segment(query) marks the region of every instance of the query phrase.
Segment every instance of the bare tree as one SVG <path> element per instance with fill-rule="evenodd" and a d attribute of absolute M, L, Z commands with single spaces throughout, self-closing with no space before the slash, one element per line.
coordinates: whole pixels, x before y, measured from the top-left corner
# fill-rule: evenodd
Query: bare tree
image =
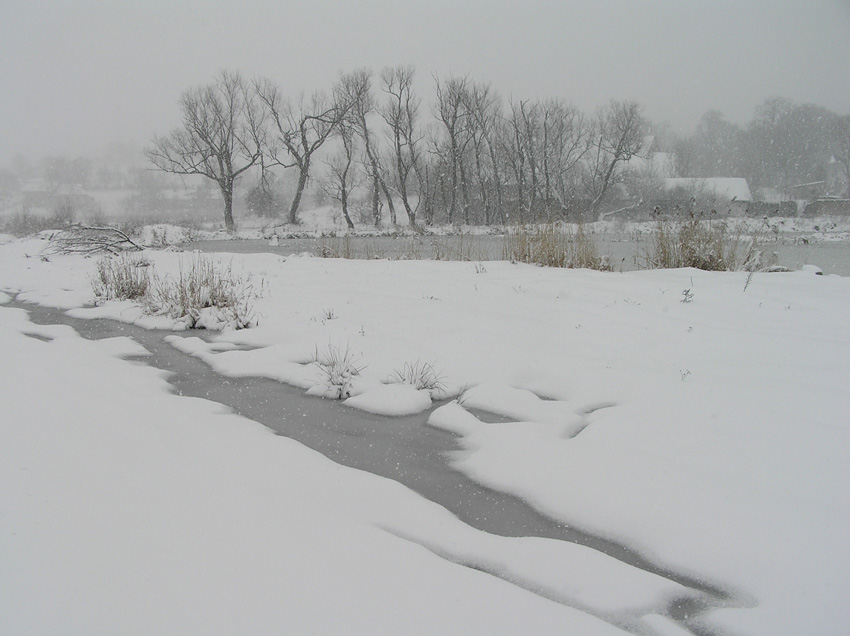
<path fill-rule="evenodd" d="M 298 171 L 298 181 L 289 212 L 288 221 L 294 224 L 299 222 L 298 211 L 307 184 L 314 155 L 319 148 L 327 141 L 351 106 L 348 102 L 328 99 L 322 92 L 316 92 L 308 100 L 302 95 L 295 104 L 284 98 L 278 87 L 268 80 L 262 80 L 256 84 L 257 93 L 266 110 L 272 131 L 273 140 L 268 149 L 267 167 L 278 165 L 284 168 L 296 167 Z"/>
<path fill-rule="evenodd" d="M 833 120 L 838 116 L 825 108 L 811 104 L 797 104 L 787 99 L 774 97 L 766 100 L 756 108 L 755 116 L 748 126 L 746 132 L 747 161 L 744 174 L 751 183 L 776 188 L 790 198 L 800 198 L 807 183 L 826 181 L 838 157 L 831 149 L 834 144 Z"/>
<path fill-rule="evenodd" d="M 468 89 L 470 80 L 466 77 L 460 78 L 453 77 L 441 83 L 438 78 L 435 78 L 437 100 L 436 111 L 437 117 L 443 127 L 447 136 L 447 147 L 443 153 L 450 173 L 448 212 L 448 223 L 453 222 L 457 204 L 457 197 L 459 189 L 462 199 L 464 221 L 469 222 L 469 195 L 464 155 L 471 140 L 469 133 Z"/>
<path fill-rule="evenodd" d="M 392 195 L 387 184 L 386 173 L 378 146 L 378 142 L 368 121 L 376 111 L 376 104 L 372 89 L 372 72 L 367 69 L 360 69 L 342 76 L 340 83 L 341 98 L 351 104 L 346 119 L 363 142 L 364 165 L 372 183 L 372 200 L 373 216 L 376 226 L 380 224 L 380 196 L 383 194 L 388 206 L 392 223 L 396 225 L 397 219 Z"/>
<path fill-rule="evenodd" d="M 541 108 L 540 103 L 524 100 L 517 102 L 511 102 L 511 116 L 509 121 L 513 134 L 515 145 L 515 151 L 522 155 L 521 165 L 525 168 L 525 172 L 518 175 L 519 196 L 521 209 L 531 220 L 535 220 L 538 196 L 541 192 L 541 171 L 545 146 L 543 139 Z"/>
<path fill-rule="evenodd" d="M 529 189 L 529 155 L 526 136 L 526 129 L 523 122 L 523 102 L 510 101 L 510 113 L 503 123 L 501 132 L 502 146 L 507 165 L 513 177 L 512 200 L 515 200 L 517 216 L 508 215 L 509 220 L 516 222 L 525 222 L 528 209 L 527 200 Z"/>
<path fill-rule="evenodd" d="M 494 205 L 501 216 L 503 196 L 500 163 L 497 158 L 497 125 L 501 117 L 501 102 L 499 97 L 491 88 L 489 84 L 479 84 L 473 83 L 467 93 L 466 107 L 469 114 L 469 126 L 475 175 L 485 224 L 489 225 L 494 217 Z"/>
<path fill-rule="evenodd" d="M 211 84 L 187 90 L 179 99 L 183 117 L 183 126 L 164 137 L 155 137 L 152 146 L 145 150 L 145 154 L 156 167 L 163 171 L 181 175 L 201 175 L 213 181 L 218 185 L 224 201 L 224 218 L 227 231 L 235 231 L 232 208 L 235 181 L 261 159 L 264 141 L 264 114 L 257 106 L 255 96 L 240 74 L 222 71 Z"/>
<path fill-rule="evenodd" d="M 322 188 L 326 194 L 340 203 L 343 217 L 349 229 L 354 229 L 354 224 L 350 216 L 348 207 L 351 193 L 361 184 L 355 162 L 356 152 L 356 134 L 352 127 L 344 122 L 338 126 L 336 134 L 342 143 L 341 149 L 332 157 L 326 163 L 328 167 L 328 176 L 323 182 Z"/>
<path fill-rule="evenodd" d="M 644 122 L 638 102 L 613 100 L 597 113 L 591 137 L 591 149 L 587 163 L 587 189 L 592 198 L 591 209 L 594 218 L 598 217 L 600 205 L 612 184 L 617 167 L 638 154 L 643 144 Z"/>
<path fill-rule="evenodd" d="M 555 200 L 563 214 L 569 207 L 570 201 L 574 198 L 578 184 L 578 176 L 579 168 L 589 148 L 589 140 L 585 118 L 577 108 L 558 100 L 550 100 L 541 104 L 542 117 L 541 130 L 541 170 L 541 195 L 544 201 L 547 215 L 551 214 L 550 205 Z"/>
<path fill-rule="evenodd" d="M 422 137 L 418 130 L 418 122 L 420 101 L 413 92 L 413 83 L 414 71 L 412 67 L 387 67 L 382 72 L 382 88 L 388 99 L 378 111 L 389 127 L 388 135 L 391 143 L 395 170 L 395 184 L 411 226 L 415 226 L 417 209 L 421 203 L 422 183 L 420 150 L 419 143 Z M 415 207 L 411 205 L 409 194 L 411 175 L 415 176 L 419 182 L 418 190 L 420 194 Z"/>

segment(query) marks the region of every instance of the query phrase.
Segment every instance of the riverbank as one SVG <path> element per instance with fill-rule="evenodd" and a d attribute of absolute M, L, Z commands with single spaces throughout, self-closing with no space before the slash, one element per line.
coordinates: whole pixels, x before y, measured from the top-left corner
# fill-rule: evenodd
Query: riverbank
<path fill-rule="evenodd" d="M 398 407 L 413 393 L 389 380 L 406 365 L 424 360 L 440 371 L 440 397 L 455 400 L 435 411 L 427 425 L 456 434 L 462 449 L 451 457 L 454 468 L 489 487 L 517 494 L 547 516 L 612 539 L 727 591 L 737 604 L 704 616 L 704 631 L 759 634 L 808 631 L 838 635 L 850 620 L 846 607 L 850 558 L 843 535 L 850 511 L 840 486 L 848 480 L 847 375 L 850 280 L 809 271 L 773 274 L 711 273 L 688 269 L 618 273 L 552 269 L 501 262 L 368 261 L 230 254 L 211 257 L 257 282 L 257 327 L 218 334 L 210 343 L 176 333 L 173 345 L 206 361 L 223 376 L 262 376 L 307 388 L 317 381 L 315 355 L 331 345 L 349 349 L 362 370 L 350 388 L 350 407 Z M 65 463 L 53 455 L 71 438 L 56 426 L 83 427 L 88 447 L 115 454 L 115 469 L 135 462 L 130 439 L 155 435 L 157 444 L 142 447 L 154 458 L 163 444 L 168 460 L 155 484 L 186 484 L 179 458 L 201 452 L 203 470 L 224 471 L 214 486 L 235 494 L 217 518 L 223 527 L 239 526 L 247 510 L 233 502 L 265 501 L 276 510 L 299 510 L 299 515 L 268 518 L 259 508 L 248 516 L 293 542 L 313 533 L 334 542 L 342 537 L 320 528 L 337 513 L 348 550 L 362 537 L 369 557 L 336 567 L 310 548 L 286 573 L 249 559 L 258 576 L 283 590 L 317 571 L 359 582 L 384 575 L 367 561 L 381 553 L 383 539 L 351 529 L 352 502 L 387 495 L 346 492 L 345 503 L 309 485 L 326 480 L 316 465 L 278 455 L 273 474 L 244 472 L 249 465 L 268 466 L 260 440 L 240 442 L 239 427 L 205 403 L 168 396 L 161 380 L 139 381 L 134 364 L 103 359 L 139 350 L 126 342 L 80 343 L 63 329 L 36 328 L 12 310 L 5 310 L 4 351 L 13 352 L 4 372 L 5 402 L 15 409 L 4 429 L 10 455 L 4 483 L 16 483 L 15 498 L 30 489 L 36 501 L 81 498 L 96 480 L 74 481 L 73 465 L 96 466 L 102 459 L 81 448 Z M 3 289 L 25 300 L 69 308 L 78 317 L 104 316 L 143 324 L 151 319 L 129 302 L 90 307 L 95 260 L 72 256 L 39 257 L 40 241 L 15 241 L 0 247 Z M 431 554 L 445 566 L 425 587 L 465 585 L 479 597 L 430 612 L 425 631 L 547 632 L 554 625 L 576 625 L 575 633 L 609 633 L 611 623 L 573 624 L 559 603 L 542 612 L 447 574 L 460 566 Z M 390 594 L 382 584 L 348 591 L 335 585 L 332 609 L 341 620 L 323 631 L 341 633 L 341 622 L 369 629 L 357 607 L 375 608 L 382 594 L 398 611 L 391 625 L 384 616 L 373 632 L 386 633 L 416 621 L 409 589 L 398 583 L 417 570 L 407 554 L 395 554 Z M 99 521 L 80 535 L 97 571 L 130 546 L 98 547 Z M 43 539 L 57 551 L 62 544 L 33 509 L 16 507 L 24 517 L 18 536 Z M 586 570 L 538 565 L 560 590 L 582 588 Z M 162 274 L 175 275 L 190 255 L 169 251 L 147 251 L 144 257 Z M 168 537 L 174 528 L 161 525 L 167 511 L 150 503 L 149 494 L 121 481 Z M 477 605 L 513 607 L 526 621 L 520 625 L 478 616 Z M 366 525 L 400 523 L 399 500 L 386 500 Z M 298 632 L 309 609 L 294 618 L 266 607 L 260 614 Z M 646 630 L 673 631 L 653 607 L 640 619 Z M 310 490 L 314 499 L 268 490 L 280 480 Z M 103 425 L 102 405 L 111 422 L 126 422 L 97 446 L 95 434 Z M 216 505 L 212 498 L 181 521 L 192 528 Z M 69 511 L 48 506 L 50 526 L 63 527 Z M 45 422 L 57 445 L 45 450 L 37 422 Z M 234 536 L 216 533 L 208 547 L 225 549 Z M 148 572 L 145 598 L 151 599 L 161 572 Z M 474 415 L 478 408 L 501 416 L 489 423 Z M 188 440 L 199 435 L 211 438 L 199 452 Z M 71 560 L 64 577 L 87 572 Z M 169 546 L 175 555 L 189 549 L 183 539 Z M 29 590 L 52 589 L 39 575 Z M 38 466 L 43 479 L 26 475 L 26 464 Z M 83 585 L 77 597 L 94 597 L 93 587 Z M 190 438 L 171 433 L 185 421 Z M 42 563 L 30 552 L 21 567 Z M 228 587 L 203 570 L 217 590 Z M 121 506 L 119 498 L 107 498 L 97 504 Z M 123 418 L 123 401 L 138 414 Z M 24 337 L 31 332 L 50 342 Z"/>

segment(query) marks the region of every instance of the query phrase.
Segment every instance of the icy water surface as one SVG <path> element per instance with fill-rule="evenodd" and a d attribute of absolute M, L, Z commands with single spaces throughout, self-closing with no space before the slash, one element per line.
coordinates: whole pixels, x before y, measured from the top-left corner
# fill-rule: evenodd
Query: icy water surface
<path fill-rule="evenodd" d="M 208 252 L 241 253 L 272 253 L 284 256 L 305 253 L 319 255 L 363 258 L 460 260 L 483 261 L 504 259 L 503 237 L 495 235 L 450 235 L 415 237 L 406 236 L 394 237 L 385 236 L 377 237 L 358 236 L 326 239 L 304 238 L 280 239 L 275 246 L 267 240 L 217 240 L 199 241 L 185 245 L 186 249 Z M 810 243 L 778 243 L 770 248 L 777 254 L 777 264 L 796 271 L 808 263 L 818 266 L 827 274 L 850 276 L 850 243 L 840 241 Z M 611 235 L 593 235 L 600 256 L 607 256 L 615 271 L 633 271 L 641 268 L 648 246 L 647 241 L 625 239 Z"/>
<path fill-rule="evenodd" d="M 453 434 L 425 425 L 430 412 L 404 417 L 377 416 L 350 408 L 337 401 L 306 396 L 301 390 L 264 378 L 231 378 L 219 375 L 204 362 L 182 353 L 163 340 L 170 332 L 152 331 L 110 320 L 87 320 L 70 318 L 60 310 L 19 303 L 8 305 L 26 309 L 35 324 L 68 324 L 84 337 L 94 339 L 121 336 L 132 337 L 152 354 L 138 359 L 144 363 L 170 372 L 168 379 L 176 394 L 209 399 L 228 406 L 235 412 L 266 425 L 278 434 L 293 438 L 339 463 L 398 481 L 430 500 L 442 505 L 472 527 L 501 536 L 532 536 L 572 542 L 593 548 L 623 562 L 679 583 L 690 590 L 688 595 L 673 601 L 667 609 L 668 615 L 691 633 L 701 636 L 714 633 L 699 624 L 699 618 L 712 608 L 737 605 L 731 594 L 688 575 L 675 572 L 642 556 L 628 547 L 565 525 L 540 514 L 520 498 L 481 486 L 450 467 L 447 455 L 460 449 Z M 636 617 L 625 616 L 615 622 L 621 628 L 638 633 Z"/>

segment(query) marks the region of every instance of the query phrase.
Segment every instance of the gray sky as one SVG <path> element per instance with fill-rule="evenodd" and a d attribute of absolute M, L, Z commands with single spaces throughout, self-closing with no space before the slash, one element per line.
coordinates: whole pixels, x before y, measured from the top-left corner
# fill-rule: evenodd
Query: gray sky
<path fill-rule="evenodd" d="M 34 159 L 46 154 L 100 155 L 112 140 L 145 145 L 155 133 L 165 134 L 179 123 L 178 96 L 188 87 L 207 82 L 223 67 L 273 79 L 288 95 L 331 86 L 339 72 L 365 66 L 377 71 L 388 65 L 410 64 L 416 67 L 422 96 L 432 98 L 432 75 L 469 74 L 476 81 L 490 82 L 504 97 L 526 98 L 560 96 L 588 111 L 611 98 L 632 98 L 644 104 L 646 116 L 689 133 L 704 111 L 714 107 L 739 124 L 749 120 L 757 103 L 773 95 L 819 104 L 841 113 L 850 113 L 850 0 L 417 0 L 276 0 L 272 1 L 90 0 L 0 0 L 0 165 L 19 151 Z"/>

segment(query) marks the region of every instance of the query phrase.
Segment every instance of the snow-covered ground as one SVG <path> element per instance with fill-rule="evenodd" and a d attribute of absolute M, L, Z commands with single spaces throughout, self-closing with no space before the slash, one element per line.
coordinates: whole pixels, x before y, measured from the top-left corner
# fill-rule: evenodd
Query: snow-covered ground
<path fill-rule="evenodd" d="M 403 366 L 426 361 L 440 371 L 444 395 L 455 399 L 432 412 L 426 425 L 456 432 L 462 449 L 452 459 L 454 466 L 481 483 L 515 493 L 552 518 L 632 546 L 655 563 L 729 591 L 734 607 L 711 611 L 706 626 L 731 634 L 845 634 L 850 625 L 850 546 L 845 538 L 850 519 L 850 390 L 850 278 L 816 275 L 814 270 L 777 274 L 714 273 L 686 270 L 615 273 L 549 269 L 499 262 L 348 261 L 255 254 L 217 257 L 264 291 L 255 304 L 258 327 L 221 333 L 211 344 L 178 332 L 171 343 L 209 362 L 223 375 L 264 375 L 317 391 L 317 366 L 304 363 L 330 346 L 350 352 L 364 371 L 348 386 L 350 407 L 389 413 L 423 409 L 431 403 L 429 392 L 387 383 Z M 35 327 L 21 310 L 0 307 L 0 405 L 0 633 L 400 633 L 609 634 L 624 628 L 647 635 L 685 633 L 661 613 L 680 586 L 584 548 L 550 540 L 500 538 L 470 529 L 441 508 L 390 481 L 345 468 L 206 401 L 172 396 L 160 372 L 120 358 L 139 351 L 127 338 L 89 343 L 65 327 Z M 29 239 L 0 245 L 0 289 L 23 300 L 71 309 L 73 314 L 163 325 L 127 302 L 91 308 L 94 258 L 37 255 L 45 243 Z M 159 273 L 176 272 L 191 255 L 151 250 L 145 253 Z M 470 409 L 499 413 L 507 423 L 484 423 Z"/>
<path fill-rule="evenodd" d="M 309 236 L 346 235 L 367 237 L 376 235 L 415 234 L 403 217 L 395 227 L 387 221 L 380 228 L 357 222 L 355 230 L 349 230 L 342 219 L 340 212 L 330 205 L 306 210 L 300 214 L 301 223 L 297 225 L 286 224 L 280 219 L 245 217 L 237 219 L 238 231 L 234 234 L 227 233 L 219 223 L 213 228 L 188 230 L 182 226 L 163 223 L 143 228 L 139 239 L 143 244 L 156 247 L 168 244 L 177 244 L 193 240 L 264 239 Z M 775 238 L 784 242 L 827 242 L 850 241 L 850 216 L 796 217 L 776 217 L 762 218 L 733 216 L 712 218 L 714 224 L 724 224 L 734 236 L 739 230 L 745 235 L 756 235 L 765 238 Z M 650 235 L 657 229 L 657 221 L 630 221 L 615 218 L 607 220 L 583 223 L 584 232 L 616 240 L 632 240 Z M 438 225 L 425 228 L 428 233 L 437 235 L 462 232 L 468 235 L 505 233 L 505 226 L 464 226 Z"/>

